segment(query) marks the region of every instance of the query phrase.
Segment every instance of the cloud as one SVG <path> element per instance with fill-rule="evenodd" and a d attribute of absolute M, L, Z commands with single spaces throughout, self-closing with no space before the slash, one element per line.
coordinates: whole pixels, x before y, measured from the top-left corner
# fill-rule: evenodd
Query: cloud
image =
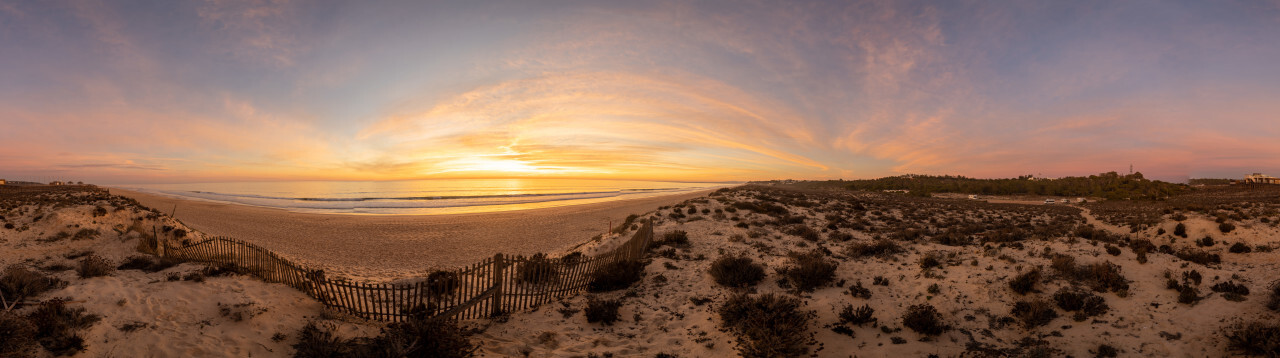
<path fill-rule="evenodd" d="M 294 66 L 298 55 L 306 51 L 308 46 L 299 38 L 302 28 L 298 5 L 288 0 L 206 0 L 198 7 L 197 14 L 201 21 L 205 25 L 214 33 L 220 35 L 220 46 L 228 50 L 241 60 L 256 63 L 283 67 Z"/>

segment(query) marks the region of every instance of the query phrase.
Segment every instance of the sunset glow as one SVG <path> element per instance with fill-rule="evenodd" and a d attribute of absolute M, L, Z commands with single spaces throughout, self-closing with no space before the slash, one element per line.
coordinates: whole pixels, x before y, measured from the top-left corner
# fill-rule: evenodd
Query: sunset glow
<path fill-rule="evenodd" d="M 0 1 L 0 178 L 27 180 L 79 180 L 109 183 L 262 180 L 375 180 L 532 177 L 705 181 L 866 178 L 912 173 L 988 177 L 1085 175 L 1134 167 L 1153 178 L 1178 181 L 1191 177 L 1237 177 L 1254 172 L 1280 173 L 1280 66 L 1280 3 L 1273 1 L 1177 2 L 652 2 L 382 2 L 204 1 L 188 2 Z"/>

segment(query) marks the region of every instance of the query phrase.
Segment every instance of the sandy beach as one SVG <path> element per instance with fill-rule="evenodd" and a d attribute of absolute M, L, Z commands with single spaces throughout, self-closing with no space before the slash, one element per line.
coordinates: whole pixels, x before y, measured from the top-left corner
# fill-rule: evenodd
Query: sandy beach
<path fill-rule="evenodd" d="M 380 281 L 424 275 L 427 270 L 467 265 L 499 252 L 509 255 L 530 255 L 541 252 L 558 253 L 606 232 L 610 223 L 617 226 L 630 214 L 640 214 L 707 194 L 710 190 L 684 194 L 598 203 L 494 213 L 431 215 L 354 215 L 297 213 L 278 209 L 182 199 L 112 188 L 111 193 L 136 199 L 142 204 L 166 213 L 175 212 L 174 217 L 190 227 L 210 236 L 226 236 L 255 243 L 310 267 L 325 269 L 329 273 L 365 281 Z"/>

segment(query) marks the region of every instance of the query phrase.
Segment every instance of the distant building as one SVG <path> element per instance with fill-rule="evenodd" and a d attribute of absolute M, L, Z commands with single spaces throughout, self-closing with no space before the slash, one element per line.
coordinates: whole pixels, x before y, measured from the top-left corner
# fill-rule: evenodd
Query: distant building
<path fill-rule="evenodd" d="M 1280 184 L 1280 178 L 1274 177 L 1260 173 L 1253 173 L 1253 174 L 1245 176 L 1243 182 L 1247 184 Z"/>
<path fill-rule="evenodd" d="M 63 185 L 64 183 L 61 181 L 53 181 L 48 184 L 50 185 L 55 185 L 55 186 L 59 185 Z"/>
<path fill-rule="evenodd" d="M 0 179 L 0 185 L 6 185 L 6 180 L 4 179 Z"/>

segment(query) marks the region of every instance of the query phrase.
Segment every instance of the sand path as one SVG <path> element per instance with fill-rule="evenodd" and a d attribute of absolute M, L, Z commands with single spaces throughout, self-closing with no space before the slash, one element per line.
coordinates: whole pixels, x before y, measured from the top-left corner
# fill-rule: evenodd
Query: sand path
<path fill-rule="evenodd" d="M 113 188 L 111 193 L 133 198 L 145 205 L 168 212 L 177 204 L 176 217 L 188 226 L 209 235 L 231 237 L 255 243 L 309 267 L 326 269 L 329 273 L 365 280 L 378 281 L 423 275 L 427 270 L 467 265 L 500 252 L 509 255 L 529 255 L 539 252 L 555 252 L 567 249 L 606 231 L 610 221 L 617 225 L 629 214 L 642 214 L 663 206 L 706 195 L 710 190 L 685 194 L 549 208 L 493 213 L 433 215 L 352 215 L 296 213 L 278 209 L 180 199 Z"/>

